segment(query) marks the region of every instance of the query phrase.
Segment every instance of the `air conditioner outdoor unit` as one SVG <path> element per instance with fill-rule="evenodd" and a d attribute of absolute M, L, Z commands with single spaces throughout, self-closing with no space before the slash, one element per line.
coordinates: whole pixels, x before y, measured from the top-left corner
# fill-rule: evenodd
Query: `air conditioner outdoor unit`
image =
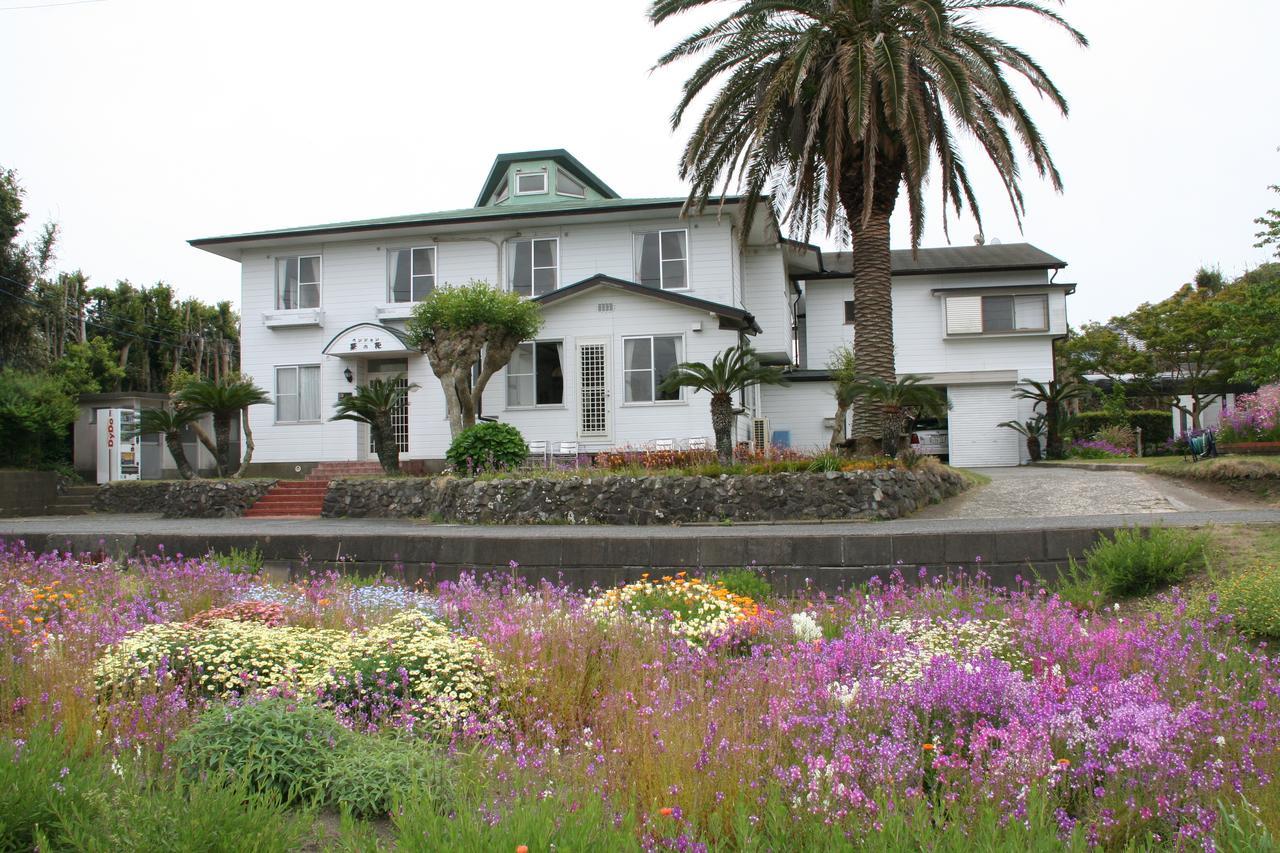
<path fill-rule="evenodd" d="M 752 448 L 758 452 L 762 452 L 768 449 L 770 436 L 769 423 L 768 418 L 754 418 L 752 424 Z"/>

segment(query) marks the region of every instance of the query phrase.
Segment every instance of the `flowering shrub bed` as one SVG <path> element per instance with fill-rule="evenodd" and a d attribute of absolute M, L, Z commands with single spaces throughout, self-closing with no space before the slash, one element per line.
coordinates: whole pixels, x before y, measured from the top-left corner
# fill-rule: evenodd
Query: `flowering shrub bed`
<path fill-rule="evenodd" d="M 200 785 L 214 784 L 220 767 L 244 783 L 286 766 L 290 775 L 264 785 L 277 799 L 235 786 L 223 799 L 275 821 L 298 779 L 323 803 L 351 797 L 361 815 L 393 814 L 390 831 L 406 849 L 421 849 L 425 838 L 470 849 L 785 849 L 1269 849 L 1280 827 L 1280 658 L 1215 610 L 1170 593 L 1154 608 L 1082 610 L 1039 586 L 997 591 L 977 580 L 877 584 L 849 594 L 759 604 L 704 580 L 676 574 L 583 595 L 551 582 L 526 586 L 505 573 L 417 590 L 366 592 L 328 573 L 285 588 L 202 561 L 166 557 L 124 563 L 0 549 L 0 605 L 7 615 L 34 614 L 18 632 L 0 631 L 0 811 L 0 845 L 28 849 L 37 829 L 61 846 L 99 848 L 89 814 L 139 814 L 199 751 Z M 356 820 L 339 829 L 343 849 L 368 849 L 373 830 Z M 1246 578 L 1247 608 L 1271 608 L 1273 600 Z M 261 768 L 259 742 L 285 752 Z M 224 745 L 205 733 L 239 733 Z"/>
<path fill-rule="evenodd" d="M 1132 457 L 1134 454 L 1131 448 L 1119 447 L 1105 440 L 1090 439 L 1073 441 L 1066 449 L 1067 458 L 1092 459 L 1108 459 Z"/>
<path fill-rule="evenodd" d="M 1223 412 L 1219 437 L 1220 443 L 1280 441 L 1280 383 L 1261 387 L 1256 393 L 1238 395 L 1233 408 Z"/>
<path fill-rule="evenodd" d="M 646 572 L 639 581 L 617 588 L 607 590 L 592 601 L 587 609 L 594 615 L 608 619 L 625 615 L 665 629 L 696 644 L 723 634 L 731 627 L 750 622 L 760 614 L 759 606 L 750 598 L 734 594 L 722 585 L 686 576 L 685 571 L 674 575 L 651 580 Z"/>

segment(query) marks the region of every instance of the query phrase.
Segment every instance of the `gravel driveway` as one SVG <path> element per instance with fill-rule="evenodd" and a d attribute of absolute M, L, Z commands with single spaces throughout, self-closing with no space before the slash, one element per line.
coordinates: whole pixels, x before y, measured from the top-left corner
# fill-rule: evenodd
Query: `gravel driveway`
<path fill-rule="evenodd" d="M 1051 467 L 1029 466 L 1016 468 L 974 469 L 991 479 L 990 483 L 973 489 L 961 496 L 917 512 L 912 518 L 983 518 L 1048 517 L 1164 513 L 1183 511 L 1239 509 L 1242 505 L 1203 494 L 1169 478 L 1132 471 L 1106 471 Z"/>

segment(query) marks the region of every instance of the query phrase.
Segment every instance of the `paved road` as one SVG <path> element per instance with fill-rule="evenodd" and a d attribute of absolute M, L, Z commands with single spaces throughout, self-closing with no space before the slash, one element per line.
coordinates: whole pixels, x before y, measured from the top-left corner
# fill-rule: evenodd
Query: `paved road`
<path fill-rule="evenodd" d="M 1033 467 L 979 469 L 981 473 L 991 478 L 991 482 L 956 498 L 917 513 L 912 519 L 994 519 L 1033 516 L 1048 518 L 1086 516 L 1247 510 L 1253 507 L 1206 495 L 1167 477 L 1125 470 L 1088 470 L 1037 466 Z"/>

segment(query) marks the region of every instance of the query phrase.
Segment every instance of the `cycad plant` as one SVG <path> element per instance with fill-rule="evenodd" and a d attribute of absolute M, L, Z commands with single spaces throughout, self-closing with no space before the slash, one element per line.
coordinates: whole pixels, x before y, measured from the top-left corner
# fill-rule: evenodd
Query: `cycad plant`
<path fill-rule="evenodd" d="M 1031 462 L 1037 462 L 1042 460 L 1041 438 L 1045 433 L 1045 419 L 1043 415 L 1036 415 L 1024 421 L 1008 421 L 998 424 L 999 427 L 1011 429 L 1024 437 L 1025 443 Z"/>
<path fill-rule="evenodd" d="M 731 461 L 733 452 L 731 432 L 733 417 L 733 397 L 747 388 L 760 384 L 781 385 L 787 384 L 781 368 L 761 365 L 752 349 L 747 346 L 734 346 L 716 355 L 710 365 L 699 362 L 688 362 L 677 364 L 661 383 L 661 389 L 668 392 L 688 388 L 709 393 L 712 424 L 718 454 L 723 461 Z"/>
<path fill-rule="evenodd" d="M 1034 411 L 1043 407 L 1042 415 L 1044 422 L 1046 441 L 1045 451 L 1049 459 L 1061 459 L 1064 455 L 1064 442 L 1063 435 L 1068 417 L 1066 406 L 1068 402 L 1087 396 L 1090 392 L 1088 387 L 1075 381 L 1061 382 L 1055 379 L 1046 383 L 1024 378 L 1014 392 L 1014 398 L 1032 401 Z"/>
<path fill-rule="evenodd" d="M 375 450 L 382 468 L 389 474 L 399 473 L 399 451 L 394 429 L 393 414 L 403 403 L 408 390 L 418 388 L 416 384 L 405 387 L 400 384 L 403 376 L 384 379 L 372 379 L 367 384 L 357 387 L 353 393 L 339 399 L 335 407 L 337 412 L 330 420 L 346 420 L 368 425 Z"/>
<path fill-rule="evenodd" d="M 1022 11 L 1063 30 L 1080 46 L 1088 41 L 1043 0 L 653 0 L 648 16 L 656 24 L 715 3 L 729 8 L 726 15 L 694 31 L 658 60 L 659 68 L 696 56 L 703 61 L 687 79 L 671 121 L 678 127 L 694 104 L 706 104 L 687 143 L 679 174 L 692 182 L 687 206 L 696 210 L 739 184 L 744 194 L 744 234 L 757 203 L 773 190 L 779 216 L 803 239 L 818 225 L 851 241 L 856 358 L 862 372 L 890 383 L 895 377 L 890 266 L 890 219 L 900 192 L 905 190 L 913 249 L 919 245 L 925 221 L 924 184 L 935 166 L 946 230 L 949 204 L 959 216 L 966 204 L 981 230 L 982 220 L 959 140 L 968 138 L 993 165 L 1019 221 L 1024 210 L 1019 149 L 1037 173 L 1061 190 L 1061 180 L 1042 135 L 1018 93 L 1034 91 L 1065 116 L 1068 102 L 1038 62 L 1022 49 L 990 34 L 980 22 L 992 9 Z M 880 426 L 875 408 L 863 406 L 854 411 L 854 438 L 873 443 Z"/>
<path fill-rule="evenodd" d="M 952 406 L 944 394 L 926 384 L 932 377 L 908 374 L 894 381 L 887 381 L 876 376 L 863 376 L 849 383 L 848 392 L 856 401 L 854 412 L 868 405 L 878 412 L 881 449 L 886 456 L 896 457 L 901 438 L 910 423 L 921 417 L 942 417 Z"/>
<path fill-rule="evenodd" d="M 139 419 L 139 431 L 144 434 L 157 433 L 163 435 L 166 446 L 174 460 L 180 475 L 185 479 L 190 480 L 196 475 L 186 456 L 182 442 L 182 432 L 185 427 L 193 422 L 198 415 L 180 406 L 173 409 L 161 408 L 150 408 L 142 409 Z"/>
<path fill-rule="evenodd" d="M 247 426 L 249 406 L 271 403 L 269 396 L 251 380 L 237 375 L 231 375 L 218 380 L 204 379 L 193 381 L 181 388 L 173 397 L 177 405 L 193 414 L 209 413 L 213 416 L 214 439 L 212 443 L 196 421 L 192 421 L 198 437 L 214 455 L 218 476 L 223 477 L 238 473 L 242 466 L 237 462 L 233 471 L 230 456 L 232 420 L 243 415 L 243 421 Z"/>

